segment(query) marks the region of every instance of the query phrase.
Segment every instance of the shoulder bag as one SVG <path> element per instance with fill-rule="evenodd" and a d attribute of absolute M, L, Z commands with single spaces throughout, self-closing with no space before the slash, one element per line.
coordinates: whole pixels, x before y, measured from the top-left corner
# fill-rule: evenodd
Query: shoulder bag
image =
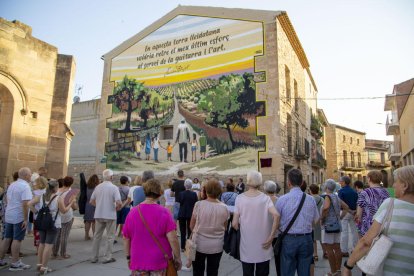
<path fill-rule="evenodd" d="M 162 252 L 168 264 L 166 274 L 166 276 L 177 276 L 177 270 L 174 263 L 173 258 L 170 259 L 167 253 L 160 243 L 151 230 L 148 225 L 143 216 L 139 207 L 138 205 L 137 207 L 138 211 L 141 219 L 145 227 L 151 236 L 154 241 Z"/>
<path fill-rule="evenodd" d="M 307 194 L 303 193 L 301 200 L 295 213 L 285 230 L 278 236 L 275 243 L 273 247 L 275 258 L 279 257 L 280 255 L 282 245 L 282 241 L 290 229 L 293 225 L 296 220 L 296 219 L 302 208 Z"/>
<path fill-rule="evenodd" d="M 328 223 L 325 223 L 324 227 L 325 233 L 340 233 L 341 231 L 341 226 L 340 219 L 337 214 L 332 198 L 328 195 L 327 196 L 330 200 L 330 208 L 332 208 L 333 209 L 336 216 L 336 220 L 332 222 Z"/>
<path fill-rule="evenodd" d="M 196 219 L 196 224 L 194 227 L 194 229 L 191 234 L 189 238 L 189 239 L 186 240 L 185 249 L 185 254 L 187 258 L 187 260 L 194 261 L 195 259 L 197 246 L 196 245 L 196 235 L 199 229 L 199 218 L 198 213 Z"/>
<path fill-rule="evenodd" d="M 394 206 L 394 200 L 395 199 L 391 198 L 386 212 L 386 215 L 381 226 L 381 229 L 376 238 L 372 242 L 371 246 L 367 254 L 363 257 L 357 262 L 357 266 L 365 273 L 371 275 L 382 275 L 383 267 L 385 261 L 394 243 L 390 238 L 386 236 L 392 217 Z"/>

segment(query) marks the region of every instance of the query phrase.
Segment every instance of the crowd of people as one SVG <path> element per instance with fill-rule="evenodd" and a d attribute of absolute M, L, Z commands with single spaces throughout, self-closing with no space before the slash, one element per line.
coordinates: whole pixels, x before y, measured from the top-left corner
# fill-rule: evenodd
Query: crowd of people
<path fill-rule="evenodd" d="M 5 256 L 10 248 L 11 260 L 9 269 L 14 271 L 27 269 L 31 266 L 23 263 L 20 254 L 21 243 L 30 227 L 30 212 L 35 223 L 33 233 L 38 256 L 37 270 L 42 274 L 53 271 L 48 264 L 50 259 L 66 259 L 71 257 L 67 252 L 67 242 L 74 219 L 74 211 L 81 208 L 85 225 L 85 240 L 93 239 L 91 263 L 109 263 L 117 261 L 113 256 L 113 246 L 117 235 L 123 238 L 124 251 L 132 275 L 165 275 L 169 264 L 180 270 L 192 271 L 194 275 L 218 275 L 226 234 L 230 228 L 240 234 L 239 253 L 243 275 L 314 275 L 314 266 L 318 260 L 318 240 L 331 269 L 325 275 L 350 275 L 353 267 L 369 251 L 372 241 L 379 235 L 390 201 L 394 207 L 388 233 L 394 244 L 384 264 L 383 275 L 414 275 L 414 239 L 414 165 L 396 169 L 394 176 L 395 198 L 391 199 L 388 190 L 382 186 L 382 174 L 378 171 L 370 171 L 367 176 L 368 186 L 359 181 L 352 183 L 348 176 L 343 176 L 337 181 L 328 178 L 322 185 L 307 185 L 300 169 L 291 169 L 287 174 L 288 191 L 280 196 L 281 187 L 273 180 L 263 181 L 261 172 L 253 171 L 247 173 L 246 180 L 239 178 L 236 184 L 230 176 L 223 181 L 207 176 L 200 182 L 198 178 L 186 178 L 182 170 L 177 171 L 177 177 L 163 183 L 150 171 L 145 171 L 133 180 L 125 174 L 119 178 L 119 185 L 114 184 L 114 172 L 109 169 L 103 171 L 101 181 L 97 174 L 90 177 L 78 200 L 76 189 L 71 187 L 74 181 L 70 176 L 57 180 L 48 179 L 44 169 L 39 170 L 40 174 L 34 174 L 27 168 L 20 169 L 15 175 L 15 181 L 11 183 L 3 196 L 3 230 L 0 251 L 0 266 L 8 265 Z M 53 228 L 39 227 L 39 216 L 44 216 L 46 206 L 53 221 Z M 195 254 L 191 258 L 186 245 L 189 239 L 195 244 Z M 105 253 L 100 261 L 100 248 L 104 232 L 106 232 Z M 186 263 L 181 263 L 181 255 L 186 252 Z M 270 271 L 272 257 L 275 263 L 275 271 Z"/>

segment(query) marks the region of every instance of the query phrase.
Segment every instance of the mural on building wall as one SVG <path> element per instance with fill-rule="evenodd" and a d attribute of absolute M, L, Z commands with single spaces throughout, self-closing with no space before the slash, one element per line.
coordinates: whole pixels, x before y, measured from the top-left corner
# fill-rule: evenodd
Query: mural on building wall
<path fill-rule="evenodd" d="M 255 73 L 255 56 L 263 55 L 263 23 L 246 21 L 184 15 L 180 15 L 135 44 L 113 59 L 110 78 L 114 85 L 113 94 L 109 96 L 108 103 L 112 103 L 112 117 L 107 119 L 107 127 L 110 131 L 110 140 L 106 145 L 107 166 L 119 172 L 138 172 L 150 168 L 158 172 L 170 172 L 172 168 L 190 169 L 194 171 L 226 173 L 245 173 L 247 169 L 258 169 L 258 151 L 265 150 L 265 138 L 257 136 L 256 117 L 265 115 L 265 104 L 256 100 L 256 81 L 263 81 L 263 74 Z"/>

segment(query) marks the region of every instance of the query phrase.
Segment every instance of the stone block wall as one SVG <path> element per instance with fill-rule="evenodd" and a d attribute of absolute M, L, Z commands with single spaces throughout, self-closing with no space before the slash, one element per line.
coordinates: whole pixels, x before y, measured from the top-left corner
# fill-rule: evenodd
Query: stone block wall
<path fill-rule="evenodd" d="M 31 36 L 32 28 L 18 21 L 11 22 L 0 18 L 0 87 L 2 96 L 7 102 L 12 104 L 13 108 L 9 108 L 8 112 L 14 116 L 3 114 L 0 118 L 4 115 L 12 121 L 7 125 L 2 121 L 0 125 L 6 125 L 0 138 L 0 147 L 7 150 L 1 150 L 0 165 L 0 182 L 9 179 L 12 173 L 25 165 L 35 171 L 40 167 L 46 165 L 46 158 L 48 150 L 50 122 L 56 119 L 51 117 L 52 109 L 52 104 L 56 90 L 56 82 L 61 81 L 56 76 L 58 61 L 58 53 L 57 48 Z M 56 158 L 63 160 L 68 156 L 62 155 Z M 63 92 L 59 97 L 65 97 Z"/>

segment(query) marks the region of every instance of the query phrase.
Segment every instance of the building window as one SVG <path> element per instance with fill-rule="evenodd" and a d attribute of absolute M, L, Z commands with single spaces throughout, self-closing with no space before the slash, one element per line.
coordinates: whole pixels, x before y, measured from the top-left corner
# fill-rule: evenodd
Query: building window
<path fill-rule="evenodd" d="M 355 166 L 354 151 L 353 153 L 352 151 L 350 155 L 351 157 L 351 167 L 355 167 Z"/>
<path fill-rule="evenodd" d="M 357 139 L 357 145 L 359 145 L 359 139 Z"/>
<path fill-rule="evenodd" d="M 383 151 L 381 154 L 381 163 L 384 164 L 385 164 L 385 154 Z"/>
<path fill-rule="evenodd" d="M 350 138 L 350 144 L 354 143 L 353 142 L 353 138 L 351 136 Z"/>
<path fill-rule="evenodd" d="M 348 166 L 347 157 L 347 152 L 345 149 L 343 152 L 343 164 L 346 168 Z"/>
<path fill-rule="evenodd" d="M 291 99 L 291 94 L 290 77 L 290 72 L 289 68 L 285 65 L 285 78 L 286 94 L 286 99 L 289 103 Z"/>
<path fill-rule="evenodd" d="M 287 114 L 287 142 L 288 154 L 292 154 L 293 149 L 292 148 L 292 119 L 290 115 L 291 114 Z"/>
<path fill-rule="evenodd" d="M 295 111 L 298 112 L 299 112 L 299 101 L 298 88 L 296 80 L 294 80 L 294 94 L 295 100 L 294 98 L 295 106 Z"/>
<path fill-rule="evenodd" d="M 344 134 L 343 137 L 343 142 L 346 142 L 346 138 Z"/>
<path fill-rule="evenodd" d="M 166 125 L 161 127 L 160 137 L 158 137 L 162 140 L 169 140 L 173 139 L 173 126 L 169 125 Z"/>
<path fill-rule="evenodd" d="M 302 144 L 300 140 L 300 134 L 299 125 L 296 121 L 295 123 L 296 145 L 296 150 L 299 155 L 302 151 L 301 144 Z"/>
<path fill-rule="evenodd" d="M 361 160 L 361 153 L 358 152 L 357 154 L 358 162 L 358 167 L 361 168 L 362 167 Z"/>

